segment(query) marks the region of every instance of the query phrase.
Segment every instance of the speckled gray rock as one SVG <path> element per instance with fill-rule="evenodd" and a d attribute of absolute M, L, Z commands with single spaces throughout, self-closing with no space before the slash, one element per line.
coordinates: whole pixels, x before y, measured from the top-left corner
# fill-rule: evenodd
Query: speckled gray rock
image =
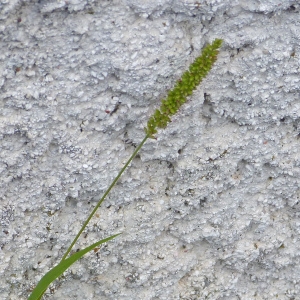
<path fill-rule="evenodd" d="M 224 299 L 299 299 L 300 257 L 300 206 L 299 202 L 300 166 L 299 144 L 300 122 L 300 33 L 299 1 L 280 0 L 211 0 L 95 1 L 91 0 L 43 1 L 0 0 L 0 271 L 0 299 L 25 299 L 43 274 L 58 262 L 90 211 L 144 135 L 143 128 L 148 118 L 164 96 L 201 50 L 205 43 L 217 38 L 224 39 L 223 47 L 213 70 L 168 127 L 147 143 L 105 202 L 74 249 L 78 249 L 117 232 L 124 233 L 100 249 L 89 254 L 69 270 L 47 290 L 44 299 L 116 299 L 121 300 Z"/>

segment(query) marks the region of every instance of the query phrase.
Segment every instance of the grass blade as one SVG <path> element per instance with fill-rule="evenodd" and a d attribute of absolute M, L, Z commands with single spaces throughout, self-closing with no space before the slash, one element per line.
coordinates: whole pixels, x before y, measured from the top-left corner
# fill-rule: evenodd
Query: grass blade
<path fill-rule="evenodd" d="M 28 299 L 29 300 L 39 300 L 49 285 L 56 279 L 75 262 L 88 252 L 92 250 L 99 245 L 108 241 L 111 240 L 119 235 L 120 234 L 116 234 L 104 239 L 97 242 L 87 247 L 80 251 L 73 254 L 73 255 L 66 259 L 60 262 L 60 263 L 45 274 L 38 283 L 37 285 L 30 295 Z"/>

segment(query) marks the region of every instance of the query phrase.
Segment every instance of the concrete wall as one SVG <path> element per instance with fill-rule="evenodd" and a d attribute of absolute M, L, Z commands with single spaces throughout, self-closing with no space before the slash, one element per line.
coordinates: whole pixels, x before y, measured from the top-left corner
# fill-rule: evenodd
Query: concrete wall
<path fill-rule="evenodd" d="M 217 62 L 209 75 L 168 127 L 147 143 L 105 202 L 76 246 L 75 250 L 115 233 L 123 234 L 76 264 L 48 289 L 45 299 L 116 299 L 120 300 L 223 299 L 299 299 L 300 251 L 299 155 L 300 109 L 299 93 L 300 87 L 300 7 L 296 0 L 209 0 L 95 1 L 91 0 L 47 1 L 0 0 L 0 265 L 0 299 L 25 299 L 42 275 L 58 262 L 88 214 L 144 135 L 143 128 L 152 112 L 206 43 L 216 38 L 225 39 Z"/>

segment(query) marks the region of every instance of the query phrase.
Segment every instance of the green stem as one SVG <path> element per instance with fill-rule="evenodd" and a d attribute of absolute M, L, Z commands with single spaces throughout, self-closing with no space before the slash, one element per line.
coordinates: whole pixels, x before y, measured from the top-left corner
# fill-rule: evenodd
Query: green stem
<path fill-rule="evenodd" d="M 106 197 L 109 193 L 116 183 L 128 166 L 133 159 L 142 147 L 146 141 L 149 137 L 149 135 L 147 134 L 128 160 L 111 184 L 102 197 L 99 201 L 86 220 L 78 233 L 71 244 L 62 258 L 61 261 L 65 260 L 74 245 L 83 231 L 84 230 L 91 219 Z"/>

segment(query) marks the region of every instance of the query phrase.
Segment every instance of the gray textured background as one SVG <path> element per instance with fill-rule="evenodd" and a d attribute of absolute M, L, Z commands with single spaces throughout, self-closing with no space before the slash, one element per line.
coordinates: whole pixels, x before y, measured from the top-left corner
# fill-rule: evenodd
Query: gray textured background
<path fill-rule="evenodd" d="M 86 0 L 44 1 L 0 0 L 0 289 L 1 299 L 25 299 L 42 275 L 58 262 L 87 215 L 144 135 L 143 130 L 148 117 L 205 44 L 215 38 L 223 38 L 224 42 L 219 58 L 211 73 L 173 120 L 169 127 L 147 143 L 102 207 L 75 248 L 79 249 L 106 236 L 119 232 L 123 234 L 76 264 L 48 289 L 44 299 L 160 299 L 223 299 L 299 299 L 300 215 L 299 193 L 300 71 L 300 21 L 298 1 L 203 0 L 101 1 Z"/>

